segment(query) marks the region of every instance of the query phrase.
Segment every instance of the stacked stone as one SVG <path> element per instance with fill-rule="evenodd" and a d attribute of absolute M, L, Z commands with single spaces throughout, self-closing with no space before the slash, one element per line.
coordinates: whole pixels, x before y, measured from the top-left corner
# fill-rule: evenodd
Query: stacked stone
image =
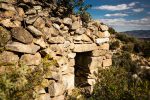
<path fill-rule="evenodd" d="M 91 21 L 87 24 L 87 28 L 83 26 L 80 17 L 74 15 L 70 15 L 70 17 L 61 18 L 57 17 L 51 17 L 51 9 L 48 7 L 44 7 L 39 4 L 33 3 L 31 7 L 28 0 L 23 0 L 20 4 L 16 5 L 13 1 L 11 2 L 6 0 L 6 1 L 0 3 L 0 9 L 2 9 L 0 12 L 0 48 L 4 48 L 4 51 L 0 55 L 0 73 L 5 66 L 5 65 L 10 64 L 16 64 L 21 63 L 33 68 L 33 70 L 36 66 L 40 66 L 42 59 L 42 55 L 50 54 L 58 63 L 59 67 L 55 66 L 51 68 L 51 75 L 46 77 L 44 80 L 49 81 L 46 87 L 42 88 L 38 88 L 40 96 L 38 100 L 63 100 L 65 92 L 71 90 L 75 88 L 75 73 L 76 75 L 75 66 L 75 58 L 77 53 L 90 52 L 92 53 L 85 58 L 81 58 L 81 65 L 87 65 L 84 69 L 88 68 L 90 70 L 87 76 L 87 82 L 91 87 L 95 82 L 96 78 L 94 74 L 100 68 L 106 68 L 112 64 L 111 55 L 109 49 L 109 37 L 110 35 L 108 31 L 108 27 L 98 21 Z M 48 91 L 44 90 L 48 87 Z M 80 75 L 79 78 L 83 79 Z"/>

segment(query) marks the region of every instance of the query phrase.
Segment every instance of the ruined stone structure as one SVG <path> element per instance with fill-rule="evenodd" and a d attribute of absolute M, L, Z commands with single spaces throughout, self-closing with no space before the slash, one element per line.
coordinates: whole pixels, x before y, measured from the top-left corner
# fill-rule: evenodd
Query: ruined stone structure
<path fill-rule="evenodd" d="M 55 66 L 51 68 L 51 75 L 46 78 L 48 82 L 51 81 L 51 84 L 47 84 L 47 86 L 40 88 L 39 92 L 40 96 L 37 100 L 63 100 L 65 92 L 73 89 L 76 87 L 84 87 L 89 86 L 92 91 L 92 87 L 95 83 L 96 77 L 94 73 L 97 73 L 99 68 L 105 68 L 109 67 L 112 63 L 111 57 L 111 53 L 109 51 L 109 38 L 110 34 L 107 26 L 98 21 L 91 21 L 84 26 L 81 21 L 80 17 L 74 15 L 70 15 L 70 17 L 61 18 L 57 17 L 52 17 L 50 14 L 50 8 L 41 6 L 36 4 L 29 7 L 28 3 L 24 2 L 17 6 L 12 3 L 5 2 L 1 2 L 0 5 L 1 10 L 0 17 L 0 46 L 5 47 L 4 51 L 0 55 L 0 65 L 4 66 L 9 63 L 10 64 L 15 64 L 22 63 L 30 67 L 33 69 L 37 66 L 39 66 L 44 55 L 48 54 L 54 59 L 56 60 L 59 66 Z"/>

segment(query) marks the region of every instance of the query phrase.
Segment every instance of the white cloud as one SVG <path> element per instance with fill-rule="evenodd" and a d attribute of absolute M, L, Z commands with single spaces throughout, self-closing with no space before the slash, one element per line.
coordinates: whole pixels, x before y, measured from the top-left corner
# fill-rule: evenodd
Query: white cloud
<path fill-rule="evenodd" d="M 146 30 L 150 29 L 150 17 L 146 17 L 148 18 L 143 18 L 136 20 L 127 20 L 123 18 L 119 18 L 111 19 L 112 18 L 108 19 L 101 19 L 101 21 L 116 29 L 117 31 L 121 31 L 136 30 Z"/>
<path fill-rule="evenodd" d="M 132 6 L 134 6 L 138 3 L 140 2 L 131 2 L 131 3 L 127 5 Z"/>
<path fill-rule="evenodd" d="M 150 14 L 150 12 L 147 12 L 147 14 Z"/>
<path fill-rule="evenodd" d="M 135 12 L 140 12 L 144 11 L 144 8 L 139 8 L 135 9 L 131 9 Z"/>
<path fill-rule="evenodd" d="M 112 14 L 106 14 L 103 16 L 110 17 L 124 17 L 129 15 L 127 14 L 119 13 L 116 13 Z"/>
<path fill-rule="evenodd" d="M 121 10 L 125 10 L 133 8 L 136 4 L 138 2 L 133 2 L 129 4 L 125 4 L 113 5 L 104 5 L 100 6 L 92 7 L 92 9 L 103 10 L 117 11 Z"/>
<path fill-rule="evenodd" d="M 148 18 L 144 18 L 137 20 L 127 20 L 123 18 L 107 19 L 101 19 L 101 21 L 109 25 L 113 25 L 122 26 L 127 26 L 125 25 L 130 26 L 150 26 L 150 17 L 146 17 Z"/>

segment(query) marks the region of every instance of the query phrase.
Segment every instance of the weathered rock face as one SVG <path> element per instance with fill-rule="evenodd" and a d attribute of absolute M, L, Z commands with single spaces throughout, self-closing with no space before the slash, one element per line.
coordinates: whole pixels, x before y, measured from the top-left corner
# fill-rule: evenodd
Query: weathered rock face
<path fill-rule="evenodd" d="M 12 28 L 11 33 L 12 33 L 12 37 L 23 43 L 31 43 L 33 41 L 33 37 L 28 31 L 21 27 L 15 27 L 17 28 Z"/>
<path fill-rule="evenodd" d="M 40 48 L 40 47 L 34 44 L 24 44 L 17 42 L 13 42 L 8 44 L 4 47 L 8 50 L 13 51 L 24 53 L 26 53 L 35 54 Z"/>
<path fill-rule="evenodd" d="M 0 46 L 4 46 L 6 43 L 7 45 L 7 43 L 10 39 L 11 37 L 10 32 L 1 26 L 0 27 Z"/>
<path fill-rule="evenodd" d="M 58 63 L 48 68 L 52 71 L 47 75 L 45 75 L 44 82 L 45 80 L 44 87 L 38 89 L 39 97 L 35 100 L 64 100 L 64 94 L 66 94 L 66 91 L 69 91 L 75 88 L 75 86 L 81 86 L 83 87 L 90 86 L 87 88 L 92 89 L 96 81 L 95 73 L 98 73 L 98 69 L 103 68 L 101 69 L 111 66 L 112 62 L 111 57 L 112 57 L 109 50 L 109 38 L 110 34 L 108 31 L 108 26 L 105 25 L 98 21 L 91 21 L 87 23 L 86 27 L 82 25 L 82 21 L 80 17 L 75 15 L 70 15 L 70 17 L 58 18 L 60 17 L 53 17 L 52 10 L 52 4 L 50 7 L 41 5 L 42 4 L 33 0 L 20 0 L 21 4 L 19 6 L 15 4 L 15 0 L 5 0 L 5 2 L 0 3 L 0 9 L 2 9 L 0 16 L 2 16 L 0 19 L 0 47 L 4 48 L 4 51 L 0 53 L 0 71 L 5 68 L 6 65 L 24 65 L 27 67 L 31 67 L 31 69 L 35 69 L 40 66 L 43 67 L 41 63 L 45 60 L 44 57 L 49 54 L 50 58 L 48 59 L 53 59 Z M 65 8 L 61 8 L 56 12 L 59 16 L 63 12 L 65 12 Z M 31 9 L 31 4 L 33 6 Z"/>

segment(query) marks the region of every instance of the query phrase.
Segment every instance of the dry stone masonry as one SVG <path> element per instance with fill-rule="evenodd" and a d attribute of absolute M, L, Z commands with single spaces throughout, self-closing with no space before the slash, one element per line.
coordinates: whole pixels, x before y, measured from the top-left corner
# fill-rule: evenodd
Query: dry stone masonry
<path fill-rule="evenodd" d="M 40 96 L 37 100 L 64 100 L 64 95 L 66 91 L 70 91 L 76 87 L 89 87 L 91 92 L 96 79 L 95 73 L 97 73 L 99 68 L 106 68 L 111 66 L 112 62 L 111 58 L 111 54 L 109 50 L 109 38 L 110 34 L 108 31 L 108 27 L 100 22 L 92 20 L 85 26 L 82 25 L 82 22 L 79 16 L 71 15 L 68 17 L 63 18 L 57 17 L 52 17 L 51 12 L 51 7 L 43 7 L 42 5 L 35 2 L 34 3 L 29 0 L 22 0 L 22 2 L 17 5 L 15 4 L 15 0 L 10 2 L 4 1 L 6 2 L 0 2 L 0 47 L 5 49 L 0 55 L 0 65 L 4 66 L 8 64 L 16 64 L 21 63 L 33 68 L 33 69 L 37 66 L 39 66 L 43 58 L 43 55 L 49 55 L 56 60 L 59 66 L 55 66 L 51 68 L 51 75 L 46 78 L 49 83 L 45 87 L 38 89 Z"/>

